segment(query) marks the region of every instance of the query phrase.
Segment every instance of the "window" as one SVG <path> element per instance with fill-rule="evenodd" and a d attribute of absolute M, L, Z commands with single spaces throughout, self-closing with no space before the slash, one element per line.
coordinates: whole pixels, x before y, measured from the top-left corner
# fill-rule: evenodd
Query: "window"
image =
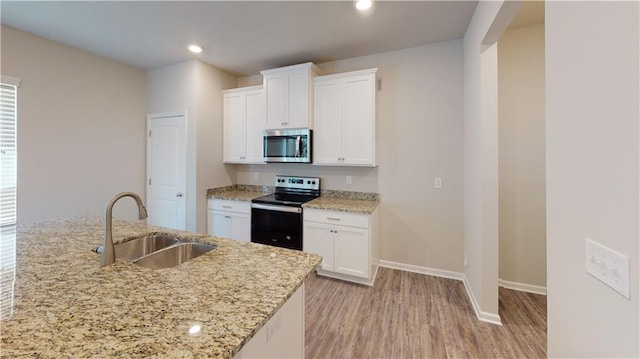
<path fill-rule="evenodd" d="M 11 318 L 13 310 L 13 292 L 15 280 L 16 244 L 17 198 L 17 88 L 20 80 L 3 77 L 0 86 L 0 320 Z"/>
<path fill-rule="evenodd" d="M 2 83 L 0 89 L 0 169 L 2 174 L 0 181 L 0 226 L 13 225 L 16 223 L 17 169 L 16 125 L 17 105 L 17 88 L 15 85 Z"/>

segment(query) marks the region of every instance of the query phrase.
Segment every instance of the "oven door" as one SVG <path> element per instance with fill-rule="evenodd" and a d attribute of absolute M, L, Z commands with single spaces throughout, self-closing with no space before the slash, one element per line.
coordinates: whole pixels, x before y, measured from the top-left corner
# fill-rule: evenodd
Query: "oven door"
<path fill-rule="evenodd" d="M 298 207 L 294 207 L 271 205 L 252 203 L 251 218 L 251 241 L 257 243 L 298 250 L 302 250 L 302 208 Z"/>

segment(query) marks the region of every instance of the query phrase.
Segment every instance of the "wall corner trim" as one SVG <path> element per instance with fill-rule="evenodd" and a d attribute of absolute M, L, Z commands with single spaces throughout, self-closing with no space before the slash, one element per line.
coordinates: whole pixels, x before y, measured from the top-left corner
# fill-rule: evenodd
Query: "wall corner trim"
<path fill-rule="evenodd" d="M 508 281 L 499 278 L 499 286 L 508 289 L 514 290 L 531 293 L 541 295 L 547 295 L 547 286 L 539 286 L 535 285 L 516 282 Z"/>
<path fill-rule="evenodd" d="M 500 316 L 496 314 L 484 312 L 480 310 L 479 304 L 478 304 L 475 296 L 468 282 L 466 275 L 463 274 L 463 282 L 470 301 L 478 319 L 478 320 L 492 324 L 498 325 L 502 325 Z"/>

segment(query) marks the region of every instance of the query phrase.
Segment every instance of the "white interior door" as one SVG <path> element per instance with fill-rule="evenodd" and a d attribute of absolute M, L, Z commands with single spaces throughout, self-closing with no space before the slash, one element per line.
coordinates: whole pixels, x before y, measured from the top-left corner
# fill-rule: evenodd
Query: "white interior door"
<path fill-rule="evenodd" d="M 148 134 L 147 141 L 147 207 L 149 214 L 148 224 L 181 230 L 186 230 L 186 130 L 184 114 L 165 114 L 163 115 L 149 115 L 147 121 Z"/>

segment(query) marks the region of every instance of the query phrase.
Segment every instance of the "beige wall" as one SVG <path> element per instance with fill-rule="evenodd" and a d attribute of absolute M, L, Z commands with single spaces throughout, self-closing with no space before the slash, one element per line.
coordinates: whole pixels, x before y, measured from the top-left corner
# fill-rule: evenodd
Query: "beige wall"
<path fill-rule="evenodd" d="M 546 287 L 545 153 L 544 72 L 544 24 L 510 30 L 504 33 L 498 42 L 499 116 L 499 279 L 518 283 Z"/>
<path fill-rule="evenodd" d="M 103 215 L 107 204 L 115 194 L 124 191 L 132 191 L 145 196 L 145 87 L 143 71 L 8 27 L 2 26 L 1 40 L 2 74 L 20 78 L 23 82 L 18 91 L 18 223 L 26 223 L 86 213 Z M 137 218 L 137 207 L 132 203 L 117 204 L 114 216 L 131 219 Z"/>
<path fill-rule="evenodd" d="M 187 230 L 206 233 L 206 188 L 230 185 L 235 177 L 234 168 L 225 168 L 222 164 L 222 90 L 235 87 L 236 78 L 209 65 L 196 60 L 185 62 L 148 71 L 147 76 L 147 110 L 149 114 L 186 111 L 187 135 Z"/>
<path fill-rule="evenodd" d="M 237 183 L 273 185 L 273 174 L 298 174 L 322 177 L 324 189 L 376 192 L 381 193 L 380 221 L 381 259 L 390 261 L 451 271 L 459 273 L 463 271 L 462 214 L 462 125 L 463 93 L 462 42 L 458 40 L 318 65 L 324 74 L 337 73 L 376 67 L 383 86 L 377 93 L 378 168 L 326 167 L 306 165 L 275 164 L 246 166 L 237 164 Z M 262 81 L 258 75 L 238 80 L 241 85 L 253 85 Z M 443 177 L 443 188 L 436 190 L 433 186 L 433 177 Z M 346 175 L 353 176 L 353 185 L 346 185 Z M 253 180 L 254 173 L 258 173 L 259 179 Z"/>
<path fill-rule="evenodd" d="M 196 155 L 197 171 L 197 179 L 195 196 L 197 200 L 196 209 L 197 232 L 206 233 L 207 227 L 207 204 L 206 193 L 207 189 L 233 184 L 235 177 L 235 169 L 223 165 L 223 105 L 222 90 L 235 87 L 237 78 L 201 61 L 197 61 L 197 115 L 198 119 L 196 132 L 197 136 L 197 151 Z"/>
<path fill-rule="evenodd" d="M 556 357 L 640 358 L 640 300 L 638 263 L 640 247 L 639 174 L 640 64 L 640 7 L 638 2 L 562 2 L 548 1 L 546 5 L 545 21 L 546 47 L 546 157 L 547 196 L 548 356 Z M 628 256 L 630 260 L 630 301 L 585 272 L 585 236 Z"/>

